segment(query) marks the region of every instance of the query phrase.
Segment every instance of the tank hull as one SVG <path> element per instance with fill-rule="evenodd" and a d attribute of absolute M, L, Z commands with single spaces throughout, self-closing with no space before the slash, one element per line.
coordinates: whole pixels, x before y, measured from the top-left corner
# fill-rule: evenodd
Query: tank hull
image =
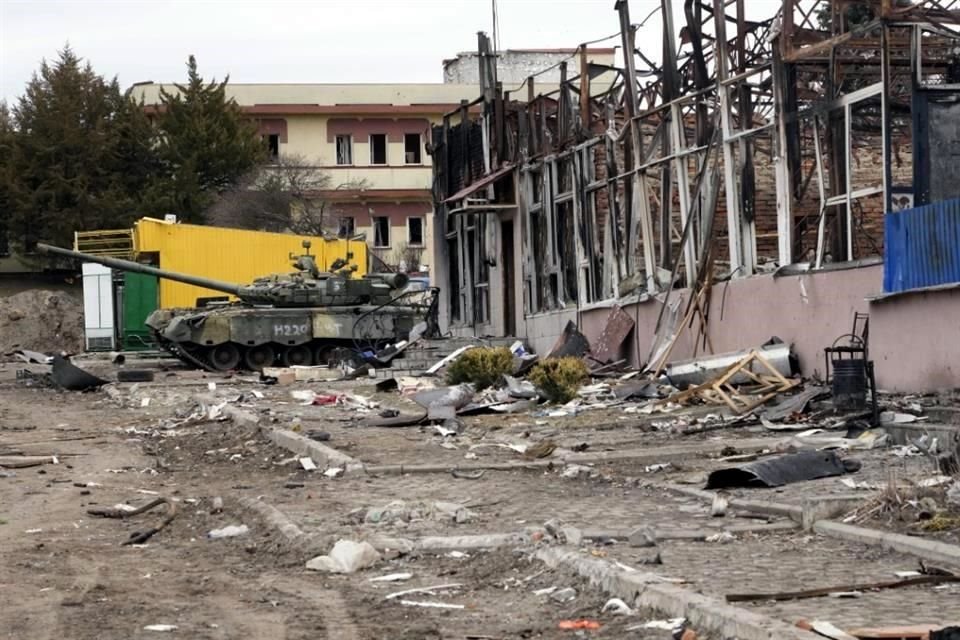
<path fill-rule="evenodd" d="M 161 344 L 192 364 L 215 370 L 244 369 L 256 370 L 275 365 L 308 365 L 325 364 L 334 350 L 341 347 L 362 351 L 407 338 L 418 319 L 417 308 L 408 306 L 393 306 L 381 307 L 370 305 L 342 307 L 288 308 L 263 308 L 240 305 L 234 305 L 215 309 L 171 309 L 155 311 L 146 321 Z"/>

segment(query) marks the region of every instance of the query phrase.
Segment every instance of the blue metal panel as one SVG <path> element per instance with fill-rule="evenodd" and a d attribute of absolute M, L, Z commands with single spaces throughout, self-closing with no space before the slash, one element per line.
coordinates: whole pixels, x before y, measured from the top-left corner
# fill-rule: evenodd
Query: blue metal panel
<path fill-rule="evenodd" d="M 884 292 L 891 293 L 931 286 L 960 282 L 960 200 L 948 200 L 903 211 L 888 213 L 885 218 Z"/>

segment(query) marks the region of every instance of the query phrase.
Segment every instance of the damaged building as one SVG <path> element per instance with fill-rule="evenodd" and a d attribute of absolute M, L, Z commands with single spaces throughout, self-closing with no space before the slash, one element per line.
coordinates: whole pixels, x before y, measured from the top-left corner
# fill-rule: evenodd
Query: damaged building
<path fill-rule="evenodd" d="M 960 382 L 949 319 L 960 307 L 960 185 L 954 151 L 960 142 L 960 3 L 947 0 L 784 0 L 775 15 L 761 16 L 743 0 L 660 0 L 661 31 L 645 27 L 640 47 L 627 0 L 619 0 L 609 14 L 619 24 L 624 63 L 617 67 L 588 60 L 586 44 L 543 72 L 559 73 L 560 83 L 547 86 L 533 73 L 518 90 L 504 91 L 489 38 L 480 33 L 477 56 L 481 95 L 447 114 L 432 131 L 436 285 L 442 289 L 441 326 L 455 335 L 520 335 L 546 354 L 571 321 L 594 339 L 613 318 L 634 324 L 618 355 L 633 364 L 657 368 L 667 361 L 757 346 L 776 336 L 794 345 L 804 375 L 824 375 L 824 349 L 854 326 L 855 313 L 869 314 L 869 342 L 880 387 L 905 391 L 953 388 Z"/>

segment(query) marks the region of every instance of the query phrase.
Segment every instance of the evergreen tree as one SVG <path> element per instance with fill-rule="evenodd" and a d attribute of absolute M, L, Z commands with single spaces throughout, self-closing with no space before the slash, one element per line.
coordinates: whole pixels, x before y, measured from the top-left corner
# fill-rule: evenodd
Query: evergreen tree
<path fill-rule="evenodd" d="M 254 124 L 244 116 L 236 102 L 225 95 L 228 79 L 206 83 L 198 72 L 195 58 L 191 55 L 188 62 L 188 79 L 185 85 L 176 85 L 176 91 L 161 90 L 161 103 L 156 124 L 158 161 L 164 176 L 154 182 L 147 197 L 148 206 L 154 214 L 173 213 L 186 222 L 204 222 L 204 212 L 216 199 L 217 195 L 234 186 L 246 173 L 263 159 L 265 151 Z"/>
<path fill-rule="evenodd" d="M 135 183 L 135 177 L 144 173 L 135 166 L 140 143 L 132 144 L 120 133 L 129 129 L 136 118 L 116 80 L 106 81 L 67 46 L 53 64 L 43 61 L 13 111 L 14 131 L 10 164 L 15 169 L 7 180 L 8 196 L 12 201 L 8 223 L 11 240 L 29 250 L 37 240 L 71 245 L 74 231 L 128 226 L 135 216 L 136 195 L 143 185 Z"/>
<path fill-rule="evenodd" d="M 12 115 L 5 101 L 0 101 L 0 257 L 9 253 L 8 222 L 13 205 L 12 192 L 11 188 L 13 176 L 12 160 L 14 141 L 14 128 Z"/>

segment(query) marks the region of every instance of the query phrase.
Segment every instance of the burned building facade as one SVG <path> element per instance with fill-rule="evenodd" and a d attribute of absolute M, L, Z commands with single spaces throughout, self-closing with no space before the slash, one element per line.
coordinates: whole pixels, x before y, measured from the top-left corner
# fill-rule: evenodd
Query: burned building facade
<path fill-rule="evenodd" d="M 638 46 L 627 0 L 619 0 L 610 15 L 619 22 L 625 64 L 618 68 L 589 61 L 587 45 L 559 64 L 560 84 L 544 89 L 533 74 L 519 91 L 504 92 L 496 76 L 496 54 L 482 33 L 478 49 L 481 95 L 450 113 L 433 129 L 436 283 L 442 290 L 441 324 L 455 335 L 523 335 L 540 351 L 547 351 L 570 320 L 588 335 L 598 335 L 614 308 L 624 309 L 636 326 L 621 355 L 638 365 L 671 353 L 673 358 L 751 347 L 775 335 L 794 344 L 805 374 L 818 374 L 824 347 L 849 330 L 854 312 L 868 312 L 880 386 L 901 389 L 958 387 L 960 350 L 949 343 L 950 314 L 960 310 L 960 293 L 950 291 L 960 276 L 960 173 L 954 161 L 960 133 L 960 3 L 944 0 L 784 0 L 776 14 L 758 20 L 741 0 L 661 0 L 657 56 Z"/>

